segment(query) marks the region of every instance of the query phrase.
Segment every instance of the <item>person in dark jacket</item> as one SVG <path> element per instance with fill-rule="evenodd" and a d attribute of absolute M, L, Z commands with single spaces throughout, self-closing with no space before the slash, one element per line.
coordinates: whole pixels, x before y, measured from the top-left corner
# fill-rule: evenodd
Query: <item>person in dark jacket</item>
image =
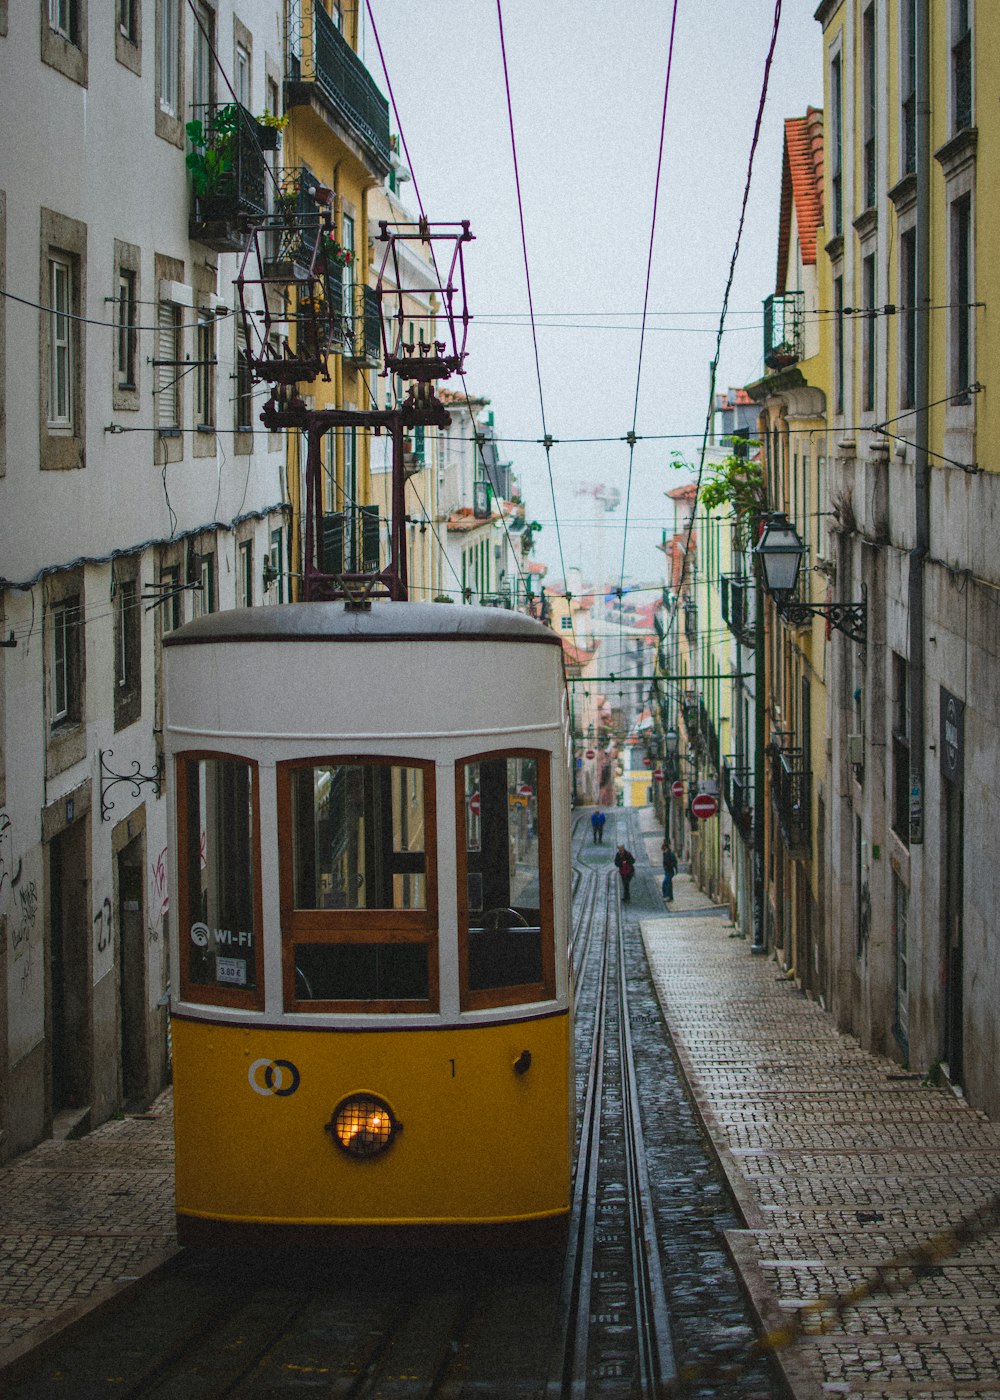
<path fill-rule="evenodd" d="M 664 841 L 662 858 L 663 868 L 662 894 L 664 899 L 669 902 L 673 902 L 673 877 L 677 873 L 678 865 L 677 858 L 668 841 Z"/>
<path fill-rule="evenodd" d="M 618 844 L 614 864 L 618 869 L 622 884 L 623 892 L 623 902 L 630 903 L 630 884 L 635 871 L 635 856 L 622 844 Z"/>

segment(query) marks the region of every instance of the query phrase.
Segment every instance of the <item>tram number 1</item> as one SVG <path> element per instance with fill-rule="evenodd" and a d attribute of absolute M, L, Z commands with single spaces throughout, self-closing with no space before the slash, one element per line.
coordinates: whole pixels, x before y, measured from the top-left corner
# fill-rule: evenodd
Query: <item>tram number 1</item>
<path fill-rule="evenodd" d="M 456 1077 L 456 1062 L 453 1058 L 448 1060 L 451 1067 L 451 1077 L 454 1078 Z"/>

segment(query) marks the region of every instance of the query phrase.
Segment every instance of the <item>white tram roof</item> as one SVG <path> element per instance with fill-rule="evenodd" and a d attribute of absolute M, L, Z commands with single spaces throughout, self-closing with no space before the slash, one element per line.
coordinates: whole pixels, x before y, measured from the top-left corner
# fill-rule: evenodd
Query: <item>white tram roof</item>
<path fill-rule="evenodd" d="M 350 609 L 338 601 L 299 603 L 233 609 L 204 615 L 163 636 L 164 646 L 252 642 L 381 642 L 425 640 L 438 642 L 495 641 L 546 644 L 561 647 L 560 637 L 539 621 L 510 610 L 475 606 L 393 601 L 374 601 L 369 609 Z"/>

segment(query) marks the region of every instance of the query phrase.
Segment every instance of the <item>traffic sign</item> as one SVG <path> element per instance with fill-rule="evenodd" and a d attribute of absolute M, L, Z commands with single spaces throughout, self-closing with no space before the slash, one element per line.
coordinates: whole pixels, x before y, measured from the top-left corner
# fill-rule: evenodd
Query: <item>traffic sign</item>
<path fill-rule="evenodd" d="M 664 771 L 660 768 L 654 769 L 653 775 L 654 781 L 662 782 L 664 778 Z"/>
<path fill-rule="evenodd" d="M 585 757 L 589 760 L 593 760 L 596 756 L 596 753 L 594 749 L 588 749 L 585 753 Z"/>
<path fill-rule="evenodd" d="M 718 811 L 718 803 L 715 797 L 708 794 L 699 794 L 692 800 L 691 807 L 692 815 L 700 819 L 707 819 L 715 816 Z"/>
<path fill-rule="evenodd" d="M 684 785 L 682 780 L 678 779 L 671 784 L 671 795 L 676 798 L 682 797 L 684 792 Z"/>
<path fill-rule="evenodd" d="M 653 759 L 647 756 L 643 760 L 644 766 L 648 768 L 653 766 Z"/>
<path fill-rule="evenodd" d="M 529 784 L 523 784 L 518 787 L 517 791 L 518 795 L 525 798 L 529 798 L 533 796 L 533 787 Z"/>
<path fill-rule="evenodd" d="M 472 815 L 477 816 L 480 814 L 481 801 L 480 800 L 480 792 L 476 791 L 469 797 L 469 808 Z"/>

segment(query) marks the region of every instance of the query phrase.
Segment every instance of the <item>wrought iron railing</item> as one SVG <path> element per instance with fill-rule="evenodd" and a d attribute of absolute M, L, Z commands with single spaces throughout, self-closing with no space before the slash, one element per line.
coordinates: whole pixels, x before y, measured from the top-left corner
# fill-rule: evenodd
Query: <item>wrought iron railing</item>
<path fill-rule="evenodd" d="M 717 768 L 719 764 L 719 745 L 717 729 L 714 721 L 708 709 L 703 700 L 699 700 L 698 728 L 705 745 L 708 760 Z"/>
<path fill-rule="evenodd" d="M 381 328 L 379 299 L 375 289 L 367 285 L 357 284 L 344 288 L 344 351 L 354 362 L 370 366 L 378 366 L 381 350 Z"/>
<path fill-rule="evenodd" d="M 778 370 L 795 364 L 803 355 L 802 329 L 803 323 L 804 294 L 797 291 L 780 295 L 771 295 L 764 301 L 764 362 L 769 369 Z"/>
<path fill-rule="evenodd" d="M 799 748 L 774 748 L 772 752 L 772 799 L 782 837 L 790 853 L 801 856 L 808 855 L 811 849 L 811 773 L 808 766 L 808 758 Z"/>
<path fill-rule="evenodd" d="M 269 175 L 264 151 L 275 147 L 275 131 L 260 124 L 247 109 L 235 102 L 198 108 L 187 130 L 191 148 L 187 161 L 192 181 L 191 238 L 217 251 L 241 251 L 245 241 L 245 226 L 250 221 L 263 219 L 267 212 Z"/>
<path fill-rule="evenodd" d="M 738 756 L 730 756 L 723 764 L 722 779 L 724 800 L 734 823 L 744 835 L 749 835 L 752 829 L 754 801 L 754 782 L 752 769 L 748 766 L 740 763 Z"/>
<path fill-rule="evenodd" d="M 753 591 L 753 581 L 747 577 L 736 575 L 723 575 L 720 582 L 721 590 L 722 617 L 733 634 L 744 646 L 753 647 L 756 642 L 755 617 L 755 603 Z"/>
<path fill-rule="evenodd" d="M 377 506 L 358 506 L 339 512 L 323 514 L 319 564 L 323 573 L 334 578 L 356 575 L 370 575 L 378 572 L 380 565 L 380 518 Z"/>
<path fill-rule="evenodd" d="M 389 106 L 362 62 L 321 5 L 315 3 L 312 8 L 315 26 L 314 79 L 328 101 L 349 124 L 355 133 L 384 166 L 388 167 L 390 160 Z M 302 77 L 308 79 L 309 73 L 303 64 Z"/>

